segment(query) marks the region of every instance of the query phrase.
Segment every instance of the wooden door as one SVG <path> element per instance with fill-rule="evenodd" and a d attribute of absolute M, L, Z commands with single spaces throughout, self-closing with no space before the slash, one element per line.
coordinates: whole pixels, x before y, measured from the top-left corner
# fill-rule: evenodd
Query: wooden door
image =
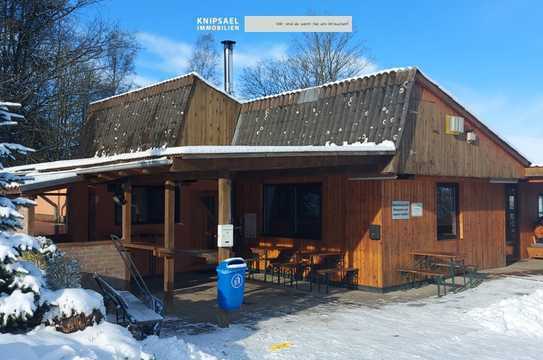
<path fill-rule="evenodd" d="M 518 184 L 509 184 L 505 186 L 506 196 L 506 212 L 506 244 L 513 247 L 513 253 L 510 259 L 509 258 L 507 262 L 519 259 L 520 252 L 519 243 L 520 238 L 519 233 L 519 209 Z"/>

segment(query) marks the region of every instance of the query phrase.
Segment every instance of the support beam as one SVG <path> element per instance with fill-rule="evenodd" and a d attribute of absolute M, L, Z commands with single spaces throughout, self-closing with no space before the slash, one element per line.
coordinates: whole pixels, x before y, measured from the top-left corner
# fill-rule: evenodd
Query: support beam
<path fill-rule="evenodd" d="M 127 242 L 131 242 L 132 238 L 132 187 L 130 183 L 125 183 L 123 186 L 123 192 L 124 202 L 122 206 L 122 235 L 123 241 Z"/>
<path fill-rule="evenodd" d="M 231 188 L 232 186 L 231 179 L 225 178 L 218 178 L 218 224 L 221 225 L 228 224 L 232 224 L 231 212 L 232 207 L 231 200 Z M 231 247 L 218 247 L 218 260 L 221 261 L 227 258 L 231 257 Z"/>
<path fill-rule="evenodd" d="M 175 191 L 176 185 L 174 181 L 166 179 L 164 187 L 164 202 L 165 206 L 164 211 L 164 247 L 173 254 L 175 247 Z M 166 304 L 168 304 L 173 296 L 175 268 L 175 259 L 173 255 L 164 256 L 164 289 Z"/>
<path fill-rule="evenodd" d="M 35 206 L 31 206 L 27 207 L 21 207 L 18 209 L 19 213 L 25 217 L 22 221 L 23 228 L 22 231 L 27 234 L 32 235 L 34 234 L 35 214 Z"/>
<path fill-rule="evenodd" d="M 127 182 L 128 183 L 123 184 L 123 197 L 124 201 L 122 205 L 122 238 L 124 242 L 131 242 L 132 238 L 132 187 L 131 183 Z M 131 278 L 129 270 L 125 268 L 124 278 L 126 282 L 126 288 L 130 290 L 130 282 Z"/>

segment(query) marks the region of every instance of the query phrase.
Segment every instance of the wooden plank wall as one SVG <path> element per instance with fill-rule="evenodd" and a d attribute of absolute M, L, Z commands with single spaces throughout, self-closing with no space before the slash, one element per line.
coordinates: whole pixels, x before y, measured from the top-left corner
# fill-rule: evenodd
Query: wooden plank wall
<path fill-rule="evenodd" d="M 348 181 L 346 177 L 338 175 L 329 176 L 279 177 L 244 178 L 236 181 L 236 212 L 238 221 L 242 218 L 244 213 L 255 213 L 257 217 L 257 234 L 256 244 L 265 245 L 280 245 L 293 246 L 303 249 L 332 250 L 341 250 L 346 252 L 345 260 L 347 265 L 360 268 L 359 285 L 378 287 L 382 286 L 381 259 L 382 241 L 373 241 L 368 238 L 368 224 L 373 223 L 380 224 L 380 195 L 381 183 L 376 181 Z M 279 237 L 270 237 L 262 235 L 262 185 L 268 183 L 304 183 L 322 182 L 322 214 L 323 218 L 322 227 L 322 239 L 318 241 L 307 239 L 298 239 Z"/>
<path fill-rule="evenodd" d="M 415 131 L 411 135 L 413 139 L 409 156 L 404 169 L 400 169 L 400 173 L 436 176 L 450 176 L 494 178 L 521 178 L 524 174 L 524 166 L 507 153 L 503 148 L 480 131 L 474 130 L 478 136 L 478 144 L 468 144 L 464 136 L 456 136 L 445 134 L 446 115 L 461 115 L 424 87 L 417 92 L 421 94 L 417 112 Z M 470 120 L 465 118 L 465 130 L 476 128 Z"/>
<path fill-rule="evenodd" d="M 487 180 L 425 177 L 417 177 L 417 180 L 390 180 L 384 181 L 383 190 L 383 217 L 384 253 L 383 259 L 384 287 L 399 285 L 406 282 L 397 271 L 399 267 L 412 265 L 413 258 L 409 253 L 415 250 L 438 251 L 458 251 L 466 255 L 466 261 L 481 268 L 501 267 L 505 265 L 505 195 L 504 184 L 492 184 Z M 460 240 L 437 240 L 436 210 L 436 186 L 437 182 L 457 182 L 459 186 L 459 224 Z M 411 218 L 407 220 L 392 220 L 391 211 L 391 204 L 393 200 L 400 200 L 423 203 L 423 216 L 419 218 Z"/>
<path fill-rule="evenodd" d="M 347 181 L 346 187 L 348 196 L 346 198 L 345 238 L 346 240 L 345 248 L 347 249 L 347 265 L 351 267 L 355 267 L 359 268 L 359 285 L 375 287 L 379 288 L 383 287 L 383 238 L 381 233 L 381 240 L 371 240 L 368 233 L 369 224 L 382 225 L 382 201 L 383 181 Z"/>
<path fill-rule="evenodd" d="M 520 223 L 520 258 L 528 258 L 528 254 L 526 248 L 533 242 L 533 226 L 538 216 L 538 198 L 539 194 L 543 194 L 543 183 L 532 183 L 524 182 L 519 185 Z"/>
<path fill-rule="evenodd" d="M 188 146 L 189 145 L 231 145 L 239 112 L 241 105 L 224 94 L 220 92 L 196 78 L 189 106 L 185 124 L 181 130 L 182 134 L 178 141 L 178 145 Z"/>

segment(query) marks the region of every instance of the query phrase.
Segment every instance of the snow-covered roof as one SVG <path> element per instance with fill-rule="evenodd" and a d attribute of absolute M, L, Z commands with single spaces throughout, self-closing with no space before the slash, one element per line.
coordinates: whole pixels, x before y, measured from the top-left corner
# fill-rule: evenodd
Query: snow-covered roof
<path fill-rule="evenodd" d="M 222 93 L 228 97 L 235 101 L 239 102 L 241 101 L 231 94 L 228 93 L 223 89 L 213 84 L 207 80 L 201 75 L 194 71 L 189 73 L 185 74 L 166 79 L 162 81 L 141 87 L 134 89 L 121 93 L 108 97 L 91 102 L 90 105 L 101 103 L 109 100 L 127 95 L 165 84 L 171 82 L 184 78 L 191 76 L 193 76 L 197 78 L 211 87 L 217 91 Z"/>
<path fill-rule="evenodd" d="M 371 143 L 358 143 L 337 145 L 331 144 L 320 146 L 232 146 L 228 145 L 216 146 L 189 146 L 157 148 L 141 151 L 105 156 L 31 164 L 12 167 L 4 169 L 4 171 L 19 174 L 23 174 L 32 178 L 19 188 L 15 184 L 10 190 L 29 191 L 72 183 L 82 180 L 87 175 L 106 172 L 171 165 L 173 158 L 185 158 L 189 159 L 202 158 L 210 158 L 296 156 L 337 156 L 344 155 L 353 156 L 376 155 L 393 155 L 395 151 L 394 142 L 386 141 L 379 144 Z"/>
<path fill-rule="evenodd" d="M 290 95 L 302 92 L 318 89 L 349 82 L 380 75 L 392 73 L 413 70 L 417 69 L 414 67 L 400 67 L 396 68 L 383 69 L 378 71 L 366 73 L 361 74 L 356 76 L 338 80 L 325 83 L 317 86 L 313 86 L 309 87 L 290 90 L 276 94 L 272 94 L 242 101 L 244 104 L 287 95 Z"/>

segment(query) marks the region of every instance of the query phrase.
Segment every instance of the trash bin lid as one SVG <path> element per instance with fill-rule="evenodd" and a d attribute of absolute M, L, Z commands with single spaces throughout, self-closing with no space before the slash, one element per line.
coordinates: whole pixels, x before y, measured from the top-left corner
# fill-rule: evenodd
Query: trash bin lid
<path fill-rule="evenodd" d="M 229 258 L 222 261 L 218 264 L 217 269 L 217 270 L 234 269 L 239 269 L 248 268 L 244 259 L 240 257 L 235 257 L 233 258 Z"/>

